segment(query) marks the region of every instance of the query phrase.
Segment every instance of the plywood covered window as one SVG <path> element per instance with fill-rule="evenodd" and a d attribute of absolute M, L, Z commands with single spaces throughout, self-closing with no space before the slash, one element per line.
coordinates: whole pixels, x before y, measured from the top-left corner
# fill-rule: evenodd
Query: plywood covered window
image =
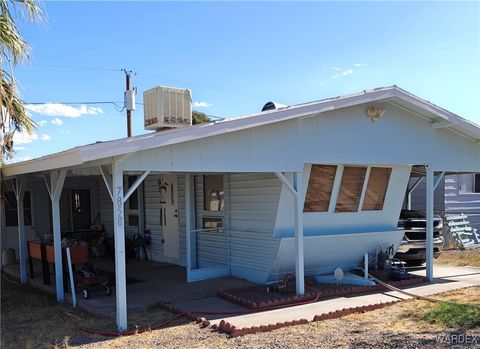
<path fill-rule="evenodd" d="M 363 205 L 363 210 L 382 210 L 390 177 L 391 172 L 391 168 L 372 167 L 370 171 L 368 182 Z"/>
<path fill-rule="evenodd" d="M 308 185 L 304 207 L 304 212 L 324 212 L 328 211 L 332 190 L 336 172 L 336 166 L 322 165 L 312 165 Z"/>
<path fill-rule="evenodd" d="M 364 181 L 367 168 L 365 167 L 352 167 L 346 166 L 344 168 L 342 180 L 339 194 L 336 205 L 336 212 L 356 212 L 358 209 L 360 198 L 362 191 Z"/>

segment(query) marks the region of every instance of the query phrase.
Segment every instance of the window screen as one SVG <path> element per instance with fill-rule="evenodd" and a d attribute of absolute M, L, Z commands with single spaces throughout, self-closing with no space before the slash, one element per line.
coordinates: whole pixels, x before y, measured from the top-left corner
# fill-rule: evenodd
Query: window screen
<path fill-rule="evenodd" d="M 366 167 L 344 167 L 344 170 L 339 194 L 336 205 L 336 212 L 355 212 L 357 211 L 365 177 Z"/>
<path fill-rule="evenodd" d="M 204 175 L 204 211 L 223 211 L 224 203 L 223 175 Z"/>
<path fill-rule="evenodd" d="M 312 165 L 308 185 L 304 207 L 304 212 L 324 212 L 328 211 L 329 204 L 336 172 L 336 166 L 318 165 Z"/>
<path fill-rule="evenodd" d="M 363 210 L 382 210 L 388 185 L 391 172 L 391 168 L 371 167 L 370 173 L 364 201 L 363 206 Z"/>

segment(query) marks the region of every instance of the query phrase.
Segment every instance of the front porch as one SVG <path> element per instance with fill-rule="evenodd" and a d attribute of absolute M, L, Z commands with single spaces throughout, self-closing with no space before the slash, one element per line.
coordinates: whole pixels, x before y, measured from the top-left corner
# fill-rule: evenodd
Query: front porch
<path fill-rule="evenodd" d="M 161 303 L 167 303 L 181 309 L 202 309 L 231 311 L 242 310 L 243 308 L 217 296 L 218 292 L 222 290 L 253 285 L 247 281 L 232 277 L 225 277 L 190 283 L 186 282 L 186 272 L 184 267 L 171 264 L 134 259 L 129 259 L 126 268 L 127 307 L 129 312 L 144 311 Z M 101 288 L 94 288 L 89 299 L 83 299 L 80 286 L 76 291 L 77 303 L 80 308 L 97 315 L 114 318 L 116 314 L 116 301 L 114 273 L 115 269 L 114 262 L 108 259 L 97 258 L 92 263 L 98 271 L 109 274 L 112 293 L 109 297 Z M 41 261 L 33 260 L 34 277 L 29 277 L 28 283 L 32 286 L 55 296 L 56 287 L 54 273 L 51 267 L 51 285 L 45 285 L 43 282 Z M 19 264 L 12 264 L 3 267 L 6 273 L 16 278 L 20 278 L 20 269 Z M 65 293 L 65 303 L 73 303 L 69 286 Z"/>

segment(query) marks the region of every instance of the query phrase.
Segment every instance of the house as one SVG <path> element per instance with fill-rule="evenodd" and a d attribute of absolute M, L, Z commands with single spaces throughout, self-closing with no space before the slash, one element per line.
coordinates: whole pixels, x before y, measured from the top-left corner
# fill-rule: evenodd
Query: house
<path fill-rule="evenodd" d="M 434 211 L 441 216 L 459 214 L 464 214 L 468 216 L 468 221 L 471 227 L 480 231 L 480 173 L 469 173 L 467 174 L 457 174 L 444 176 L 435 190 L 434 197 Z M 419 211 L 425 211 L 425 185 L 424 181 L 419 181 L 411 195 L 411 199 L 410 208 Z M 417 183 L 418 178 L 412 177 L 410 181 L 410 189 Z M 405 209 L 408 205 L 408 200 L 405 200 Z"/>
<path fill-rule="evenodd" d="M 468 220 L 473 228 L 478 230 L 480 233 L 480 173 L 474 174 L 464 174 L 448 176 L 445 179 L 445 214 L 457 214 L 462 213 L 468 216 Z"/>
<path fill-rule="evenodd" d="M 2 168 L 2 180 L 9 189 L 8 196 L 17 200 L 3 201 L 2 247 L 18 248 L 21 282 L 27 282 L 26 241 L 35 235 L 53 234 L 55 252 L 57 301 L 63 302 L 61 237 L 63 231 L 80 229 L 102 223 L 115 242 L 115 258 L 117 323 L 119 330 L 125 330 L 127 322 L 125 259 L 125 234 L 150 231 L 151 243 L 147 253 L 152 259 L 184 266 L 188 281 L 231 275 L 261 284 L 273 282 L 288 273 L 296 275 L 297 294 L 304 293 L 304 276 L 329 273 L 339 266 L 346 270 L 360 265 L 364 255 L 393 246 L 396 250 L 403 235 L 396 227 L 411 174 L 425 176 L 427 220 L 433 223 L 433 192 L 444 174 L 480 172 L 480 126 L 394 86 L 339 97 L 270 110 L 232 119 L 82 146 Z M 427 278 L 433 280 L 432 246 L 433 224 L 427 224 Z"/>

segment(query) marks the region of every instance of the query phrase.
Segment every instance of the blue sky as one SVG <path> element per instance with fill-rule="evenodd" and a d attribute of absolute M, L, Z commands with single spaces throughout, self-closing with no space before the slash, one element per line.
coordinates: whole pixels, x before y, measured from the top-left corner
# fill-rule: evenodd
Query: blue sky
<path fill-rule="evenodd" d="M 48 22 L 40 25 L 22 24 L 20 29 L 32 46 L 31 62 L 15 69 L 21 94 L 25 102 L 70 102 L 123 101 L 124 75 L 119 69 L 126 68 L 138 73 L 132 78 L 139 91 L 137 99 L 141 103 L 143 90 L 159 85 L 192 88 L 194 102 L 200 105 L 196 109 L 211 115 L 227 117 L 259 111 L 265 102 L 272 100 L 285 104 L 294 104 L 394 84 L 475 122 L 480 124 L 480 2 L 454 3 L 374 2 L 264 3 L 242 2 L 235 3 L 93 2 L 47 2 Z M 31 106 L 31 115 L 39 125 L 33 136 L 16 136 L 16 162 L 88 143 L 126 136 L 126 117 L 109 104 L 85 105 Z M 139 104 L 133 116 L 133 134 L 143 133 L 143 109 Z"/>

